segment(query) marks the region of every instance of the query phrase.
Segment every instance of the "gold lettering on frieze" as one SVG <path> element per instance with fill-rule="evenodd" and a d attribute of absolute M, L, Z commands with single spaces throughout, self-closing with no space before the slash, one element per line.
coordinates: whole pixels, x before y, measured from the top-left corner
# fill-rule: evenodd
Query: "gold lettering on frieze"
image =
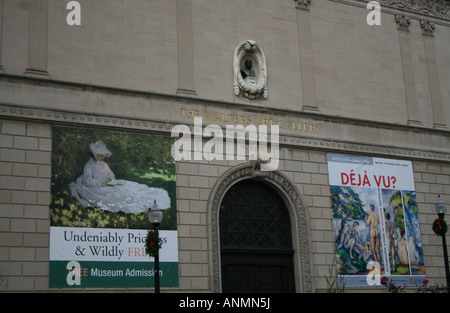
<path fill-rule="evenodd" d="M 266 118 L 258 116 L 228 113 L 212 111 L 204 111 L 204 114 L 199 110 L 195 109 L 181 108 L 181 114 L 184 119 L 192 119 L 195 117 L 202 117 L 211 123 L 219 123 L 217 122 L 233 124 L 251 125 L 253 124 L 257 126 L 262 125 L 272 126 L 273 125 L 278 125 L 280 129 L 292 130 L 295 131 L 313 133 L 319 133 L 320 129 L 320 125 L 318 124 L 299 121 L 284 120 L 282 119 Z"/>

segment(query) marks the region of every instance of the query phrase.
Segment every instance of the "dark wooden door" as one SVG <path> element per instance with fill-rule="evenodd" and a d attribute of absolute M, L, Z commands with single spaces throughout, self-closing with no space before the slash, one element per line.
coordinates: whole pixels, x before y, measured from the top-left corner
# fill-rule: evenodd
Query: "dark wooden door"
<path fill-rule="evenodd" d="M 253 180 L 246 180 L 233 185 L 223 199 L 219 216 L 220 224 L 222 278 L 222 292 L 254 293 L 259 292 L 295 292 L 292 243 L 289 213 L 283 200 L 271 187 L 259 181 Z"/>

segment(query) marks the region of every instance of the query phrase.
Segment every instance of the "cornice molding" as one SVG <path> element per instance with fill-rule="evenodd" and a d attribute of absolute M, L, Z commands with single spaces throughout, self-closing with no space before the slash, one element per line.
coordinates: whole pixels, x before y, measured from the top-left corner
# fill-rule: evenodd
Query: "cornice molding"
<path fill-rule="evenodd" d="M 446 0 L 378 0 L 381 4 L 398 9 L 427 15 L 446 19 L 450 21 L 450 1 Z"/>
<path fill-rule="evenodd" d="M 424 15 L 429 17 L 443 19 L 450 22 L 450 0 L 377 0 L 380 4 L 382 8 L 388 8 L 407 12 L 417 14 Z M 331 0 L 334 1 L 350 3 L 363 3 L 367 4 L 371 0 Z"/>
<path fill-rule="evenodd" d="M 297 111 L 289 109 L 277 108 L 270 108 L 266 106 L 255 104 L 250 105 L 239 102 L 231 102 L 220 100 L 214 100 L 184 95 L 177 95 L 112 87 L 106 86 L 56 80 L 42 78 L 0 73 L 0 85 L 2 82 L 16 84 L 22 88 L 27 87 L 54 88 L 57 90 L 67 90 L 76 91 L 80 93 L 87 93 L 91 92 L 96 94 L 121 96 L 145 99 L 162 100 L 172 102 L 210 106 L 210 105 L 230 108 L 251 112 L 265 113 L 271 115 L 301 115 L 315 120 L 341 124 L 344 123 L 355 125 L 366 125 L 370 123 L 371 128 L 378 129 L 395 129 L 403 131 L 425 132 L 440 133 L 445 136 L 450 135 L 450 131 L 445 129 L 440 129 L 425 127 L 416 127 L 409 125 L 356 118 L 331 115 L 317 112 L 305 111 Z M 23 103 L 2 102 L 0 98 L 0 104 L 19 106 L 26 108 L 32 108 Z"/>
<path fill-rule="evenodd" d="M 0 103 L 0 118 L 9 119 L 13 119 L 39 121 L 57 125 L 82 125 L 90 127 L 113 128 L 129 131 L 141 131 L 157 133 L 166 136 L 170 136 L 172 128 L 180 123 L 176 122 L 140 119 L 96 114 L 83 113 L 43 108 L 37 108 L 5 104 Z M 292 147 L 300 149 L 306 148 L 310 149 L 332 151 L 350 153 L 359 153 L 391 157 L 442 162 L 450 162 L 450 153 L 439 151 L 430 151 L 369 144 L 365 143 L 353 142 L 319 138 L 307 136 L 284 134 L 280 134 L 279 139 L 279 145 L 282 147 Z M 193 125 L 188 125 L 192 131 L 193 133 Z"/>

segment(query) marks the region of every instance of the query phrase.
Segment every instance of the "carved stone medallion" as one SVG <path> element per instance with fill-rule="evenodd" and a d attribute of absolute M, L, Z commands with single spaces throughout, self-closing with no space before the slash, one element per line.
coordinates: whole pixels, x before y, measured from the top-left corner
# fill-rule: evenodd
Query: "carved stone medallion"
<path fill-rule="evenodd" d="M 245 40 L 238 45 L 235 50 L 233 60 L 234 86 L 234 92 L 236 96 L 239 96 L 241 92 L 246 98 L 253 99 L 261 98 L 268 99 L 267 82 L 267 70 L 265 56 L 262 50 L 256 42 L 251 40 Z"/>

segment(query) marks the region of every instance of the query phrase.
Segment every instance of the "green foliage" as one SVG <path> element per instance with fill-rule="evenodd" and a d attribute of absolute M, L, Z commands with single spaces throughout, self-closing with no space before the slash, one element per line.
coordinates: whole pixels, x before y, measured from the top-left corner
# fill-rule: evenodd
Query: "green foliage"
<path fill-rule="evenodd" d="M 445 236 L 446 232 L 447 234 L 448 227 L 446 223 L 445 219 L 437 218 L 433 223 L 432 228 L 435 234 L 441 237 Z"/>
<path fill-rule="evenodd" d="M 327 282 L 327 293 L 344 293 L 345 291 L 345 282 L 343 277 L 338 274 L 339 270 L 337 267 L 337 263 L 336 256 L 335 256 L 332 264 L 330 268 L 329 266 L 328 273 L 328 277 L 325 277 Z"/>
<path fill-rule="evenodd" d="M 404 200 L 405 206 L 410 213 L 416 215 L 418 214 L 418 208 L 415 196 L 415 192 L 408 191 L 404 191 L 403 197 L 404 195 Z"/>
<path fill-rule="evenodd" d="M 162 247 L 163 242 L 162 238 L 160 238 L 158 229 L 149 229 L 147 235 L 145 243 L 145 250 L 148 255 L 154 257 L 158 255 L 159 251 Z"/>
<path fill-rule="evenodd" d="M 70 193 L 68 185 L 82 175 L 85 163 L 90 159 L 89 150 L 89 144 L 98 140 L 102 140 L 113 155 L 105 160 L 118 179 L 125 179 L 149 186 L 165 189 L 169 194 L 172 206 L 164 211 L 164 218 L 161 225 L 161 229 L 176 229 L 176 172 L 175 163 L 170 153 L 173 139 L 126 132 L 104 131 L 54 127 L 53 132 L 52 177 L 52 196 L 50 205 L 52 226 L 109 228 L 129 228 L 140 229 L 151 228 L 147 213 L 126 214 L 121 212 L 113 212 L 105 211 L 99 208 L 83 208 Z"/>
<path fill-rule="evenodd" d="M 404 221 L 404 216 L 402 200 L 402 196 L 401 191 L 398 191 L 392 195 L 389 201 L 390 201 L 390 205 L 394 211 L 395 212 L 395 216 L 394 223 L 395 227 L 398 228 L 402 229 L 403 231 L 405 230 Z"/>
<path fill-rule="evenodd" d="M 64 199 L 60 198 L 55 201 L 54 206 L 51 210 L 51 222 L 52 226 L 71 227 L 102 228 L 124 228 L 147 229 L 152 227 L 148 219 L 148 213 L 142 213 L 126 214 L 122 212 L 113 212 L 105 211 L 99 208 L 84 208 L 78 204 L 74 204 L 72 200 L 68 203 L 64 203 Z"/>
<path fill-rule="evenodd" d="M 363 204 L 358 194 L 349 187 L 331 186 L 332 209 L 333 217 L 336 218 L 344 218 L 344 216 L 350 217 L 357 220 L 362 220 L 367 215 L 363 208 Z"/>
<path fill-rule="evenodd" d="M 350 258 L 349 252 L 345 249 L 338 249 L 338 245 L 339 244 L 335 243 L 336 255 L 339 259 L 340 263 L 339 273 L 342 275 L 351 275 L 359 273 L 362 271 L 365 271 L 367 266 L 367 262 L 363 259 L 357 258 Z"/>

